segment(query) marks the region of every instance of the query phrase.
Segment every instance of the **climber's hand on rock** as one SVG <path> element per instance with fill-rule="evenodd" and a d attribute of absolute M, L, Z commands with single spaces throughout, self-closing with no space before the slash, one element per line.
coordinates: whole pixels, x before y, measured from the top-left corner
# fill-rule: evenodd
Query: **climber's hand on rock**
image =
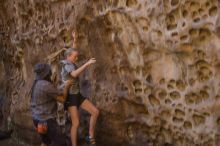
<path fill-rule="evenodd" d="M 97 61 L 96 60 L 95 58 L 91 58 L 87 63 L 89 65 L 93 64 Z"/>
<path fill-rule="evenodd" d="M 74 42 L 76 40 L 77 36 L 77 35 L 76 31 L 72 31 L 72 35 Z"/>

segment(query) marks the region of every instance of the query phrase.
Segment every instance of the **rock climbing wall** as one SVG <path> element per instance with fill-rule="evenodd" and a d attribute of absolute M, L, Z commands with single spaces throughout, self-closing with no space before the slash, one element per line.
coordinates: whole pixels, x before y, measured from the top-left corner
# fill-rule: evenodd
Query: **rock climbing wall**
<path fill-rule="evenodd" d="M 4 118 L 13 123 L 14 127 L 19 129 L 19 137 L 29 142 L 35 141 L 33 136 L 26 136 L 34 133 L 28 107 L 30 86 L 34 78 L 32 70 L 35 63 L 42 61 L 49 62 L 52 66 L 54 74 L 53 78 L 57 83 L 59 79 L 59 60 L 63 58 L 62 47 L 71 46 L 71 32 L 74 28 L 78 34 L 78 44 L 80 52 L 80 65 L 91 57 L 95 57 L 97 61 L 96 65 L 89 68 L 81 77 L 82 94 L 89 96 L 101 111 L 97 129 L 97 140 L 100 145 L 130 145 L 134 146 L 157 145 L 178 145 L 183 146 L 190 145 L 218 145 L 220 141 L 220 110 L 220 80 L 219 76 L 220 70 L 220 26 L 219 2 L 215 0 L 96 0 L 92 1 L 86 0 L 77 1 L 65 0 L 50 0 L 46 1 L 34 0 L 1 0 L 2 19 L 0 23 L 2 29 L 0 34 L 5 43 L 1 48 L 1 56 L 4 56 L 0 65 L 1 72 L 0 80 L 7 86 L 1 87 L 1 99 L 10 99 L 7 107 L 9 114 Z M 85 124 L 88 120 L 81 120 Z M 4 82 L 6 77 L 9 82 Z"/>

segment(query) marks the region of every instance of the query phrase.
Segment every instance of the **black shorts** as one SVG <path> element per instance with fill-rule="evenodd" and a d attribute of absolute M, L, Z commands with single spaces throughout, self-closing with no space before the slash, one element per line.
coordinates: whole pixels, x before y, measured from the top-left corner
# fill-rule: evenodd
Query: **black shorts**
<path fill-rule="evenodd" d="M 68 107 L 73 106 L 77 106 L 78 109 L 80 106 L 86 98 L 79 93 L 77 94 L 69 94 L 65 103 L 65 109 L 68 109 Z"/>
<path fill-rule="evenodd" d="M 47 133 L 43 134 L 39 134 L 41 138 L 41 141 L 45 144 L 47 145 L 52 144 L 52 146 L 67 146 L 68 144 L 68 137 L 63 134 L 61 130 L 61 128 L 57 123 L 55 118 L 53 119 L 46 120 L 48 128 Z M 37 126 L 39 121 L 34 119 L 33 122 L 35 126 L 36 128 Z"/>

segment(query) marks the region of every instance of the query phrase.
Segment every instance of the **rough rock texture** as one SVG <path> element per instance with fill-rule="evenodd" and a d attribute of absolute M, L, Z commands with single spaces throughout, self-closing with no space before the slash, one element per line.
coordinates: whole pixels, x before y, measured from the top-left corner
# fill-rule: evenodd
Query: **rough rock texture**
<path fill-rule="evenodd" d="M 47 61 L 52 64 L 54 75 L 54 80 L 58 82 L 59 67 L 58 63 L 62 56 L 62 47 L 71 45 L 71 32 L 74 27 L 79 32 L 80 64 L 90 57 L 94 57 L 98 60 L 96 65 L 88 69 L 82 76 L 81 83 L 84 95 L 91 96 L 91 100 L 101 109 L 101 116 L 98 122 L 97 135 L 99 144 L 104 146 L 123 145 L 143 146 L 148 145 L 179 145 L 183 146 L 190 145 L 218 145 L 220 141 L 220 131 L 219 127 L 220 121 L 219 105 L 220 95 L 220 59 L 220 42 L 219 29 L 220 21 L 219 2 L 215 0 L 82 0 L 78 1 L 64 0 L 0 0 L 1 27 L 0 36 L 1 41 L 0 74 L 0 99 L 3 104 L 3 126 L 7 121 L 18 130 L 16 136 L 29 143 L 37 143 L 28 107 L 30 89 L 33 79 L 33 65 L 40 61 Z"/>

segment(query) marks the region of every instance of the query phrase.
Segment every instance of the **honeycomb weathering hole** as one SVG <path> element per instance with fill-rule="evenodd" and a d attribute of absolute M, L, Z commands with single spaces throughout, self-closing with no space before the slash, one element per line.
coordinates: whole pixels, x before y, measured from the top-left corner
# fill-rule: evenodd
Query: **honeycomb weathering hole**
<path fill-rule="evenodd" d="M 184 128 L 188 129 L 192 129 L 192 123 L 188 121 L 185 121 L 183 127 L 184 125 Z"/>
<path fill-rule="evenodd" d="M 183 10 L 182 14 L 184 18 L 188 16 L 188 11 L 187 10 Z"/>
<path fill-rule="evenodd" d="M 179 0 L 171 0 L 171 5 L 174 6 L 178 4 L 179 2 Z"/>
<path fill-rule="evenodd" d="M 211 8 L 210 8 L 209 12 L 209 16 L 215 16 L 217 13 L 217 7 L 215 6 Z"/>
<path fill-rule="evenodd" d="M 177 28 L 177 24 L 172 24 L 174 25 L 169 25 L 167 26 L 167 30 L 169 30 L 169 31 Z"/>
<path fill-rule="evenodd" d="M 193 115 L 193 120 L 195 124 L 195 126 L 197 126 L 201 124 L 204 124 L 205 122 L 205 117 L 200 115 Z"/>
<path fill-rule="evenodd" d="M 138 5 L 137 4 L 137 0 L 127 0 L 126 2 L 126 6 L 131 7 Z"/>
<path fill-rule="evenodd" d="M 160 102 L 154 95 L 150 94 L 149 96 L 149 100 L 152 106 L 159 106 L 160 104 Z"/>
<path fill-rule="evenodd" d="M 170 97 L 174 100 L 179 99 L 181 96 L 179 92 L 175 91 L 174 91 L 170 93 Z"/>

